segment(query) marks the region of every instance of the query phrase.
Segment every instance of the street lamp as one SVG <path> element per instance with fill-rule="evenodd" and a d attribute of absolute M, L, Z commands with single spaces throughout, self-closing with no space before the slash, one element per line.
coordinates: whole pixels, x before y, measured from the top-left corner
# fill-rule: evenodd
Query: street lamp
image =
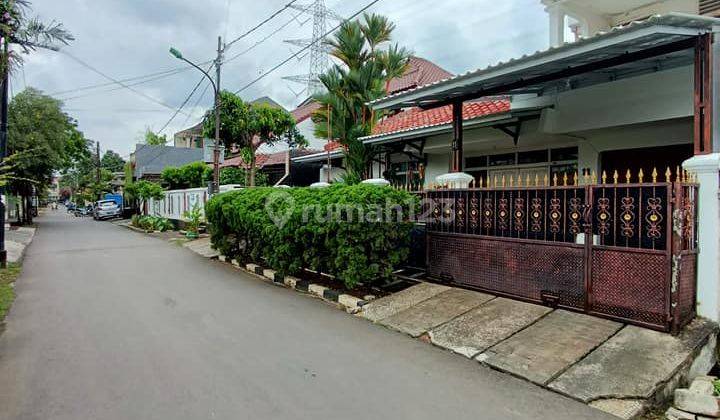
<path fill-rule="evenodd" d="M 220 92 L 219 88 L 220 82 L 220 70 L 222 57 L 221 38 L 218 36 L 218 54 L 215 61 L 216 73 L 216 82 L 208 72 L 189 60 L 183 57 L 182 53 L 177 48 L 170 48 L 170 52 L 174 57 L 187 63 L 198 70 L 211 82 L 214 92 L 215 137 L 213 153 L 213 173 L 212 192 L 215 193 L 219 192 L 219 172 L 220 150 L 219 144 L 220 142 Z"/>

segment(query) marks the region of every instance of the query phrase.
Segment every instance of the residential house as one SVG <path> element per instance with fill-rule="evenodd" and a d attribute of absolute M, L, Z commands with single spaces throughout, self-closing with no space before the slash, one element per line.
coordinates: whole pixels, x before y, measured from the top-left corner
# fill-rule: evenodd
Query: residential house
<path fill-rule="evenodd" d="M 138 180 L 143 179 L 153 181 L 159 181 L 163 170 L 169 167 L 179 167 L 190 163 L 205 161 L 204 149 L 167 146 L 155 146 L 144 144 L 137 144 L 135 152 L 131 156 L 131 161 L 134 166 L 134 177 Z"/>
<path fill-rule="evenodd" d="M 305 155 L 317 154 L 316 150 L 298 148 L 272 153 L 260 153 L 256 155 L 256 170 L 268 176 L 268 181 L 269 185 L 280 185 L 307 186 L 316 181 L 315 176 L 315 169 L 304 165 L 291 165 L 291 159 Z M 220 167 L 222 168 L 231 167 L 239 167 L 247 170 L 249 166 L 240 155 L 226 160 Z"/>
<path fill-rule="evenodd" d="M 344 152 L 336 142 L 328 143 L 327 139 L 314 138 L 314 125 L 310 117 L 321 105 L 309 98 L 301 104 L 293 113 L 298 123 L 298 129 L 308 139 L 313 139 L 310 144 L 311 148 L 324 150 L 315 154 L 301 156 L 293 159 L 293 163 L 310 167 L 314 167 L 318 170 L 316 182 L 329 180 L 333 181 L 341 178 L 344 173 Z M 396 94 L 452 77 L 452 74 L 431 61 L 415 56 L 410 56 L 408 63 L 408 67 L 403 76 L 389 80 L 386 90 L 390 94 Z M 386 168 L 374 165 L 374 176 L 382 176 Z M 408 165 L 404 165 L 399 171 L 406 170 Z"/>
<path fill-rule="evenodd" d="M 663 330 L 678 330 L 697 313 L 716 321 L 720 320 L 720 286 L 718 280 L 718 171 L 720 167 L 720 142 L 716 99 L 719 44 L 712 39 L 720 20 L 699 14 L 706 2 L 667 2 L 563 0 L 543 2 L 548 8 L 551 32 L 549 49 L 388 96 L 372 103 L 375 110 L 397 110 L 363 140 L 374 145 L 385 162 L 387 175 L 398 176 L 391 168 L 406 161 L 416 182 L 425 187 L 427 222 L 427 271 L 433 276 L 478 289 Z"/>

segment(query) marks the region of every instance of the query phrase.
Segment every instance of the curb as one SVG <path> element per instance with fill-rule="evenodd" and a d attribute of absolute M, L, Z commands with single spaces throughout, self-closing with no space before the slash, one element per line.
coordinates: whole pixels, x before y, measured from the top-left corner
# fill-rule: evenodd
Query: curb
<path fill-rule="evenodd" d="M 353 314 L 360 312 L 363 306 L 369 302 L 351 295 L 342 293 L 338 291 L 291 276 L 284 276 L 272 269 L 266 268 L 256 264 L 250 263 L 243 266 L 236 260 L 220 254 L 218 258 L 219 262 L 229 263 L 233 266 L 247 273 L 257 276 L 278 286 L 284 287 L 304 293 L 310 294 L 325 301 L 332 303 L 342 308 L 347 312 Z"/>

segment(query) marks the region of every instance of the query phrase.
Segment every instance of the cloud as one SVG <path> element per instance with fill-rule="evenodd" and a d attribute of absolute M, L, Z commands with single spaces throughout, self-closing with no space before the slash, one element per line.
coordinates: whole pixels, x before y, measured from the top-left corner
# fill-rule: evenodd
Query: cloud
<path fill-rule="evenodd" d="M 114 78 L 120 79 L 181 67 L 181 63 L 167 52 L 171 45 L 179 48 L 187 58 L 200 62 L 214 58 L 218 34 L 231 40 L 286 4 L 284 0 L 257 2 L 234 0 L 62 0 L 33 0 L 33 11 L 43 19 L 61 21 L 76 39 L 66 50 Z M 395 41 L 456 74 L 547 47 L 547 19 L 539 0 L 457 0 L 446 2 L 415 0 L 382 0 L 370 11 L 388 15 L 397 26 Z M 129 91 L 109 86 L 102 89 L 66 93 L 58 96 L 65 99 L 66 108 L 89 138 L 100 141 L 103 149 L 111 149 L 123 154 L 129 153 L 145 127 L 161 128 L 174 112 Z M 107 81 L 64 55 L 48 51 L 39 51 L 25 58 L 25 67 L 12 77 L 13 92 L 18 93 L 26 84 L 50 93 L 70 90 Z M 286 39 L 312 37 L 312 22 L 299 17 L 265 43 L 223 66 L 223 88 L 235 90 L 262 74 L 298 49 L 282 42 Z M 281 77 L 309 72 L 308 56 L 291 62 L 242 93 L 245 100 L 267 95 L 290 109 L 304 98 L 295 94 L 304 88 Z M 136 86 L 138 90 L 172 106 L 179 106 L 202 77 L 197 71 L 186 71 L 175 75 Z M 198 121 L 212 101 L 212 94 L 204 83 L 185 108 L 187 114 L 179 114 L 165 132 L 170 135 Z M 232 47 L 228 56 L 241 52 L 289 21 L 293 16 L 286 12 Z M 348 16 L 366 4 L 365 0 L 345 1 L 327 0 L 327 4 L 343 16 Z M 336 21 L 328 18 L 327 27 L 335 26 Z M 206 94 L 197 102 L 203 89 Z"/>

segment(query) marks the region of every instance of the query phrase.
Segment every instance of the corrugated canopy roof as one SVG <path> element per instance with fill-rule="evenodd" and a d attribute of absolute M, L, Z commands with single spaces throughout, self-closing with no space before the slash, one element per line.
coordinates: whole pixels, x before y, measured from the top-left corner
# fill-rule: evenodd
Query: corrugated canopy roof
<path fill-rule="evenodd" d="M 393 109 L 414 106 L 432 107 L 445 105 L 458 100 L 465 100 L 492 95 L 506 95 L 522 93 L 540 93 L 549 89 L 558 90 L 606 82 L 620 78 L 693 63 L 692 42 L 696 36 L 713 31 L 713 27 L 720 24 L 720 19 L 681 14 L 670 14 L 662 16 L 654 16 L 643 21 L 634 22 L 588 38 L 480 69 L 373 101 L 371 105 L 376 109 Z"/>

